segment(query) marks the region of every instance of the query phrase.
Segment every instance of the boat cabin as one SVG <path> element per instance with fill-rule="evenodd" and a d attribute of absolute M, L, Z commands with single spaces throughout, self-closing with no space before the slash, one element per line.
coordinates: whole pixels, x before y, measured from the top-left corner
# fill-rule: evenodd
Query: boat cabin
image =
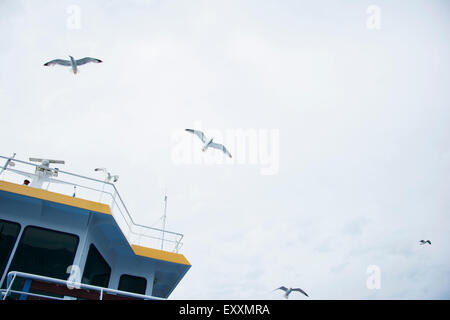
<path fill-rule="evenodd" d="M 0 156 L 4 163 L 0 170 L 0 290 L 2 299 L 105 299 L 167 299 L 191 266 L 187 259 L 179 252 L 183 235 L 162 229 L 153 228 L 136 223 L 129 212 L 115 186 L 112 182 L 82 176 L 50 167 L 51 163 L 41 161 L 37 164 Z"/>

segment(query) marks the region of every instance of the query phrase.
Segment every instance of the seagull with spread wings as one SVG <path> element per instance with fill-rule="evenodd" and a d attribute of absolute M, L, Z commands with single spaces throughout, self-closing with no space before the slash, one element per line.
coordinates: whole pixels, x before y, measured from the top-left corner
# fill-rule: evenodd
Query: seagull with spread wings
<path fill-rule="evenodd" d="M 426 240 L 420 240 L 420 244 L 423 245 L 427 244 L 427 242 L 430 246 L 431 245 L 431 241 L 429 240 L 424 241 Z"/>
<path fill-rule="evenodd" d="M 78 73 L 78 66 L 80 66 L 91 62 L 96 63 L 100 63 L 103 61 L 102 60 L 94 58 L 88 57 L 76 60 L 71 56 L 69 56 L 71 60 L 56 59 L 48 62 L 43 65 L 46 66 L 51 66 L 56 65 L 69 66 L 71 67 L 74 74 Z"/>
<path fill-rule="evenodd" d="M 209 148 L 213 148 L 221 150 L 231 158 L 232 156 L 229 151 L 228 151 L 224 145 L 213 142 L 213 138 L 209 139 L 205 136 L 203 132 L 201 131 L 190 129 L 184 129 L 187 131 L 193 134 L 197 135 L 204 144 L 202 151 L 204 152 Z"/>
<path fill-rule="evenodd" d="M 283 290 L 285 293 L 284 297 L 287 299 L 288 299 L 289 295 L 292 291 L 296 291 L 300 292 L 306 296 L 309 297 L 307 293 L 301 289 L 299 288 L 289 288 L 289 289 L 283 286 L 280 287 L 274 290 Z"/>

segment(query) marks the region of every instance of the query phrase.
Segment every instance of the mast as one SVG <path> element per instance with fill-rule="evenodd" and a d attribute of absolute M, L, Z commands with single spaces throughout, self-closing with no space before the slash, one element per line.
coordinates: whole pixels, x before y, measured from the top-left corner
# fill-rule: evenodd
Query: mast
<path fill-rule="evenodd" d="M 165 195 L 164 200 L 164 207 L 163 224 L 163 231 L 162 235 L 161 250 L 163 250 L 164 238 L 165 229 L 166 221 L 166 217 L 167 201 L 167 195 Z"/>

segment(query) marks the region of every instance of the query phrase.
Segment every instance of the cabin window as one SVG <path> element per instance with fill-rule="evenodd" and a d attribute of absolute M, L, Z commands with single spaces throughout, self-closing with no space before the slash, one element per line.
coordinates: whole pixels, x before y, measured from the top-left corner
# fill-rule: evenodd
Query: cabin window
<path fill-rule="evenodd" d="M 4 272 L 13 249 L 19 234 L 20 230 L 20 224 L 0 219 L 0 279 Z"/>
<path fill-rule="evenodd" d="M 145 294 L 147 282 L 146 278 L 129 275 L 123 274 L 120 278 L 118 290 L 130 292 L 140 294 Z"/>
<path fill-rule="evenodd" d="M 28 226 L 24 230 L 19 242 L 9 269 L 9 271 L 16 271 L 45 276 L 60 279 L 68 279 L 67 268 L 73 264 L 74 259 L 79 240 L 77 235 L 46 229 L 40 227 Z M 2 285 L 6 286 L 6 278 Z"/>
<path fill-rule="evenodd" d="M 54 278 L 63 279 L 68 278 L 67 269 L 73 262 L 78 244 L 78 236 L 70 234 L 38 227 L 27 226 L 25 229 L 19 243 L 10 267 L 9 271 L 17 271 L 46 276 Z"/>
<path fill-rule="evenodd" d="M 82 278 L 82 283 L 93 285 L 101 287 L 108 287 L 108 285 L 111 273 L 111 269 L 110 267 L 95 246 L 91 243 Z"/>

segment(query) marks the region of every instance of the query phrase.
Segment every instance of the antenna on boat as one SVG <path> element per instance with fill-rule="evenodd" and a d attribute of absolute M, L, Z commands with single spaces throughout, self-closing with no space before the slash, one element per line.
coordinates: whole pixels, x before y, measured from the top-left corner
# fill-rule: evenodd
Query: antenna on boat
<path fill-rule="evenodd" d="M 97 172 L 100 171 L 105 173 L 105 177 L 104 181 L 100 195 L 99 201 L 100 203 L 103 195 L 106 182 L 110 183 L 112 179 L 112 182 L 117 182 L 119 178 L 119 176 L 117 175 L 111 175 L 111 173 L 106 170 L 108 169 L 104 168 L 96 168 L 93 170 Z"/>
<path fill-rule="evenodd" d="M 40 162 L 40 165 L 37 165 L 35 169 L 35 174 L 36 178 L 32 180 L 31 187 L 41 188 L 44 182 L 49 182 L 50 184 L 51 177 L 57 177 L 59 169 L 57 168 L 50 168 L 50 164 L 65 164 L 64 160 L 43 159 L 41 158 L 29 158 L 29 161 L 36 162 Z"/>
<path fill-rule="evenodd" d="M 167 202 L 167 192 L 165 192 L 164 203 L 164 214 L 162 218 L 163 218 L 163 229 L 161 246 L 161 250 L 163 250 L 164 238 L 165 229 L 166 223 L 166 218 Z"/>
<path fill-rule="evenodd" d="M 65 164 L 65 161 L 63 160 L 55 160 L 49 159 L 33 158 L 29 158 L 29 161 L 38 162 L 42 162 L 43 164 L 44 165 L 52 163 L 63 164 Z"/>
<path fill-rule="evenodd" d="M 104 172 L 106 176 L 105 177 L 105 182 L 110 182 L 112 180 L 113 182 L 117 182 L 119 178 L 119 176 L 117 175 L 110 175 L 112 174 L 105 169 L 107 168 L 97 168 L 93 170 L 96 171 L 100 171 Z"/>

